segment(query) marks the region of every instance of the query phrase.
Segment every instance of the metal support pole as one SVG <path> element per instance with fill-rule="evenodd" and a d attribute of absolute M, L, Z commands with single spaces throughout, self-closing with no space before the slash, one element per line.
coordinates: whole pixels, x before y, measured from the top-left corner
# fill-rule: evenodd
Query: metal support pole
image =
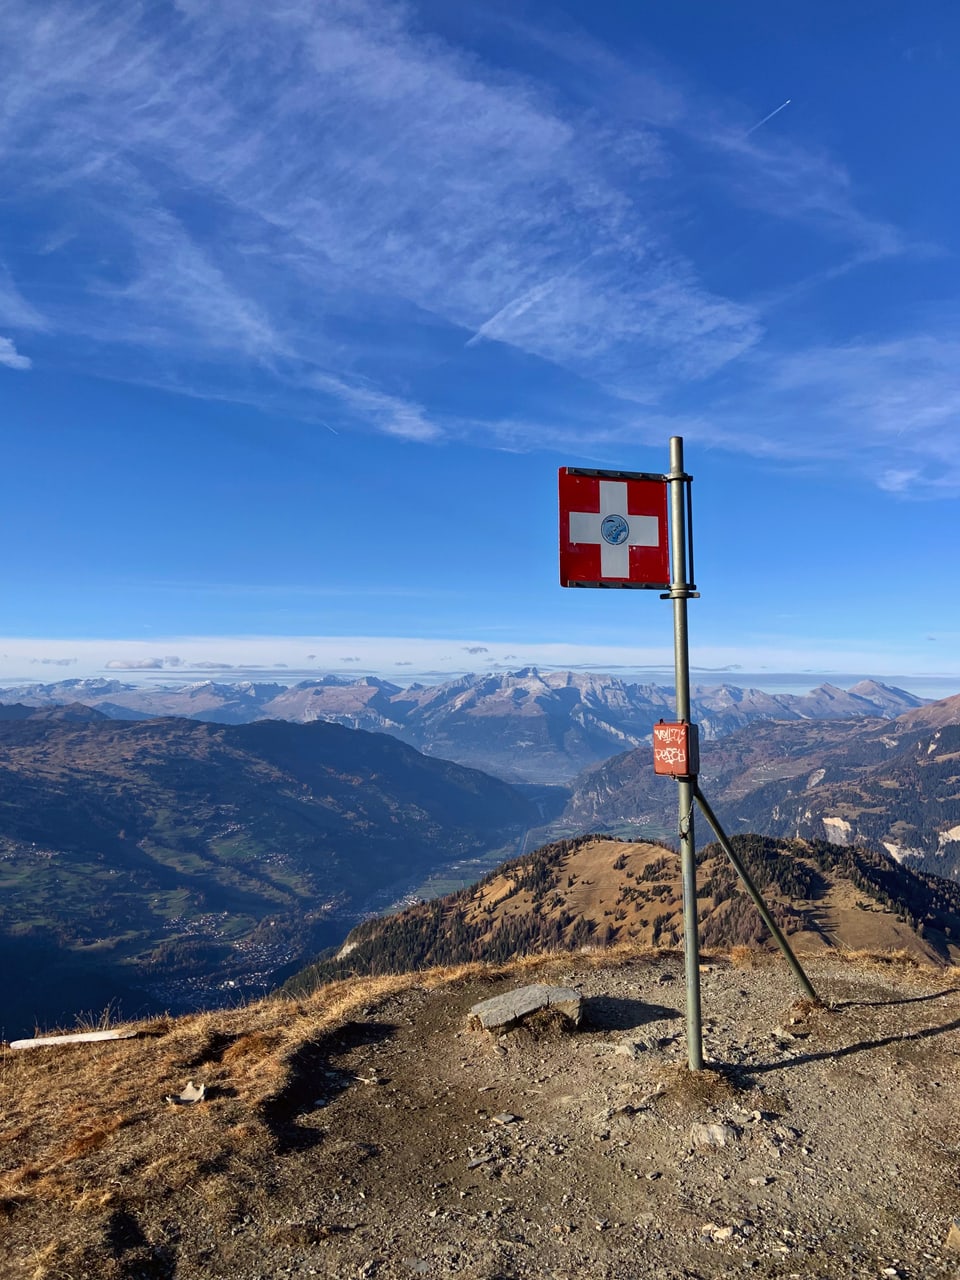
<path fill-rule="evenodd" d="M 679 830 L 683 908 L 687 1045 L 690 1070 L 701 1070 L 703 1066 L 697 899 L 694 822 L 695 778 L 681 777 L 678 781 Z M 690 721 L 690 704 L 687 601 L 696 588 L 688 580 L 686 497 L 689 479 L 683 470 L 683 438 L 673 436 L 670 441 L 670 472 L 667 478 L 670 486 L 672 582 L 668 598 L 673 600 L 676 713 L 678 721 Z"/>
<path fill-rule="evenodd" d="M 764 900 L 754 885 L 744 864 L 736 853 L 695 780 L 693 786 L 696 800 L 722 848 L 731 862 L 748 894 L 762 917 L 763 921 L 783 953 L 807 997 L 816 1005 L 823 1005 L 783 933 L 773 918 Z"/>

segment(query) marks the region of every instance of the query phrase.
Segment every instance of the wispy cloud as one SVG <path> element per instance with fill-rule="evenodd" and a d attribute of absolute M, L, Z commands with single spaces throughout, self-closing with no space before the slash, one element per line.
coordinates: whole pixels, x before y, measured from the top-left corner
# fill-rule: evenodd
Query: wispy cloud
<path fill-rule="evenodd" d="M 210 354 L 277 356 L 323 365 L 347 320 L 372 311 L 421 312 L 474 335 L 500 316 L 486 335 L 587 372 L 598 365 L 616 370 L 639 344 L 668 354 L 684 343 L 707 370 L 744 349 L 759 333 L 747 308 L 713 295 L 651 223 L 654 204 L 640 188 L 661 166 L 654 139 L 633 128 L 633 162 L 625 168 L 617 153 L 624 140 L 557 106 L 526 79 L 484 69 L 436 39 L 417 34 L 400 6 L 363 0 L 348 6 L 178 5 L 178 20 L 160 29 L 151 7 L 41 2 L 34 6 L 0 5 L 0 31 L 7 54 L 1 148 L 33 194 L 56 189 L 72 223 L 71 254 L 89 251 L 90 269 L 74 275 L 71 294 L 49 309 L 51 324 L 100 339 L 172 346 L 204 342 Z M 52 228 L 43 228 L 43 250 L 50 255 Z M 308 295 L 308 308 L 290 303 Z"/>
<path fill-rule="evenodd" d="M 768 460 L 805 466 L 812 470 L 844 466 L 849 474 L 907 499 L 960 496 L 960 332 L 935 336 L 927 333 L 841 345 L 750 353 L 735 390 L 717 391 L 707 411 L 666 412 L 638 404 L 607 401 L 592 413 L 590 439 L 585 439 L 575 419 L 502 418 L 489 426 L 502 449 L 522 451 L 546 447 L 565 448 L 605 465 L 615 465 L 625 448 L 639 444 L 660 445 L 671 434 L 681 434 L 691 443 Z"/>
<path fill-rule="evenodd" d="M 341 378 L 325 374 L 314 374 L 307 377 L 307 385 L 340 401 L 343 408 L 374 425 L 385 434 L 416 441 L 432 440 L 441 434 L 441 427 L 430 421 L 422 407 L 412 402 L 358 383 L 351 385 Z"/>
<path fill-rule="evenodd" d="M 718 407 L 719 429 L 730 431 L 734 448 L 739 434 L 746 428 L 754 446 L 770 456 L 846 460 L 855 445 L 857 469 L 888 491 L 923 497 L 960 493 L 960 331 L 933 336 L 925 333 L 888 339 L 819 347 L 757 359 L 752 397 L 738 405 L 728 402 Z M 803 422 L 803 431 L 790 430 L 797 421 Z"/>
<path fill-rule="evenodd" d="M 17 370 L 28 370 L 33 366 L 30 358 L 18 352 L 12 340 L 4 337 L 0 337 L 0 365 Z"/>
<path fill-rule="evenodd" d="M 39 311 L 26 300 L 14 282 L 9 270 L 4 263 L 0 261 L 0 323 L 21 330 L 43 330 L 45 323 Z"/>
<path fill-rule="evenodd" d="M 36 330 L 64 364 L 243 402 L 291 404 L 334 430 L 358 425 L 417 443 L 465 433 L 508 448 L 563 444 L 567 431 L 560 412 L 570 376 L 587 382 L 599 397 L 589 431 L 568 429 L 585 451 L 655 431 L 687 430 L 727 447 L 786 453 L 795 446 L 794 393 L 825 409 L 824 442 L 852 451 L 853 428 L 836 429 L 847 411 L 893 453 L 880 483 L 896 491 L 935 457 L 930 432 L 890 435 L 899 397 L 915 388 L 935 423 L 936 448 L 954 458 L 948 427 L 953 401 L 950 370 L 922 339 L 895 342 L 897 357 L 839 344 L 798 355 L 780 345 L 770 325 L 784 301 L 815 278 L 785 251 L 752 266 L 749 282 L 721 269 L 725 248 L 710 250 L 703 205 L 762 218 L 778 234 L 811 238 L 822 278 L 912 251 L 907 235 L 865 207 L 849 171 L 828 153 L 779 130 L 748 128 L 757 115 L 746 104 L 716 101 L 652 57 L 630 59 L 576 34 L 504 24 L 516 46 L 551 60 L 550 82 L 468 55 L 425 29 L 415 8 L 385 0 L 267 5 L 248 0 L 178 0 L 171 6 L 98 0 L 0 0 L 0 147 L 10 207 L 29 214 L 32 230 L 0 268 L 0 364 L 29 368 L 14 344 L 21 330 Z M 499 347 L 557 380 L 538 419 L 521 404 L 510 420 L 432 401 L 417 368 L 495 358 Z M 724 383 L 708 426 L 682 401 L 685 389 L 736 369 L 742 398 L 759 391 L 768 417 L 741 411 Z"/>

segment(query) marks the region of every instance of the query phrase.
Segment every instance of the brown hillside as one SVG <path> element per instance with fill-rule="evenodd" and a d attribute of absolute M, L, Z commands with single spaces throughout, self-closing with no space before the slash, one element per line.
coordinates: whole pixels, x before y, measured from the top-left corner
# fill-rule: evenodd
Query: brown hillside
<path fill-rule="evenodd" d="M 892 721 L 892 726 L 913 729 L 931 729 L 960 723 L 960 693 L 905 712 Z"/>
<path fill-rule="evenodd" d="M 683 940 L 682 899 L 678 854 L 662 845 L 591 836 L 549 845 L 502 866 L 471 888 L 411 907 L 395 915 L 369 920 L 353 930 L 335 958 L 321 961 L 287 982 L 293 993 L 310 991 L 317 983 L 354 974 L 385 973 L 486 959 L 501 962 L 549 948 L 569 949 L 625 943 L 673 948 Z M 774 916 L 799 953 L 809 955 L 832 949 L 904 951 L 928 963 L 949 963 L 960 954 L 960 886 L 899 866 L 884 854 L 820 842 L 742 836 L 734 840 Z M 698 870 L 698 917 L 702 944 L 713 947 L 772 947 L 770 937 L 724 854 L 714 845 L 704 850 Z"/>
<path fill-rule="evenodd" d="M 563 935 L 568 942 L 582 919 L 592 924 L 592 939 L 599 945 L 628 941 L 645 945 L 680 945 L 683 933 L 680 861 L 676 852 L 658 844 L 594 839 L 572 850 L 559 862 L 559 883 L 537 910 L 546 920 L 573 916 Z M 936 963 L 939 953 L 891 909 L 884 908 L 841 873 L 818 878 L 816 898 L 785 893 L 775 885 L 767 886 L 766 899 L 797 951 L 808 955 L 830 947 L 884 951 L 905 950 L 920 959 Z M 707 946 L 772 945 L 760 918 L 748 900 L 722 851 L 706 857 L 698 869 L 699 915 L 702 942 Z M 534 911 L 535 890 L 519 887 L 516 877 L 501 874 L 476 890 L 465 911 L 465 921 L 487 926 L 492 935 L 512 918 Z M 816 872 L 817 861 L 802 856 L 803 842 L 795 842 L 794 861 L 800 867 Z"/>

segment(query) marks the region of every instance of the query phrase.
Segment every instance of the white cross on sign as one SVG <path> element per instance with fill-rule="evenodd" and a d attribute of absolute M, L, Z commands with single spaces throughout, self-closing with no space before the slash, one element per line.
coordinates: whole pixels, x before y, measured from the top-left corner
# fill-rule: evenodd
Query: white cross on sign
<path fill-rule="evenodd" d="M 559 471 L 559 520 L 560 580 L 564 587 L 631 587 L 664 589 L 670 582 L 667 477 L 624 471 L 601 471 L 562 467 Z"/>
<path fill-rule="evenodd" d="M 571 543 L 600 545 L 601 578 L 630 578 L 629 547 L 657 547 L 659 543 L 659 522 L 656 516 L 628 515 L 627 484 L 623 482 L 600 480 L 599 485 L 600 509 L 598 513 L 571 511 L 569 515 L 569 538 Z"/>

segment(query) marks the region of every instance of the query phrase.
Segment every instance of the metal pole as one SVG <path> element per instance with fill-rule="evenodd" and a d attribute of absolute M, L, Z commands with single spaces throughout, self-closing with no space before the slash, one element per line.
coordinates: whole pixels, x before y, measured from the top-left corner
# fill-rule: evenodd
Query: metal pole
<path fill-rule="evenodd" d="M 690 1070 L 702 1070 L 703 1061 L 694 822 L 695 779 L 681 776 L 678 780 L 679 832 L 683 907 L 687 1045 Z M 694 589 L 687 576 L 686 517 L 686 487 L 688 480 L 683 468 L 683 439 L 673 436 L 670 441 L 670 501 L 672 578 L 669 598 L 673 600 L 676 713 L 677 721 L 690 721 L 689 655 L 688 650 L 687 599 Z"/>
<path fill-rule="evenodd" d="M 768 929 L 786 958 L 807 997 L 819 1007 L 822 1003 L 784 935 L 772 916 L 764 900 L 754 885 L 744 864 L 736 853 L 696 782 L 693 786 L 696 799 L 717 839 L 733 866 Z"/>

